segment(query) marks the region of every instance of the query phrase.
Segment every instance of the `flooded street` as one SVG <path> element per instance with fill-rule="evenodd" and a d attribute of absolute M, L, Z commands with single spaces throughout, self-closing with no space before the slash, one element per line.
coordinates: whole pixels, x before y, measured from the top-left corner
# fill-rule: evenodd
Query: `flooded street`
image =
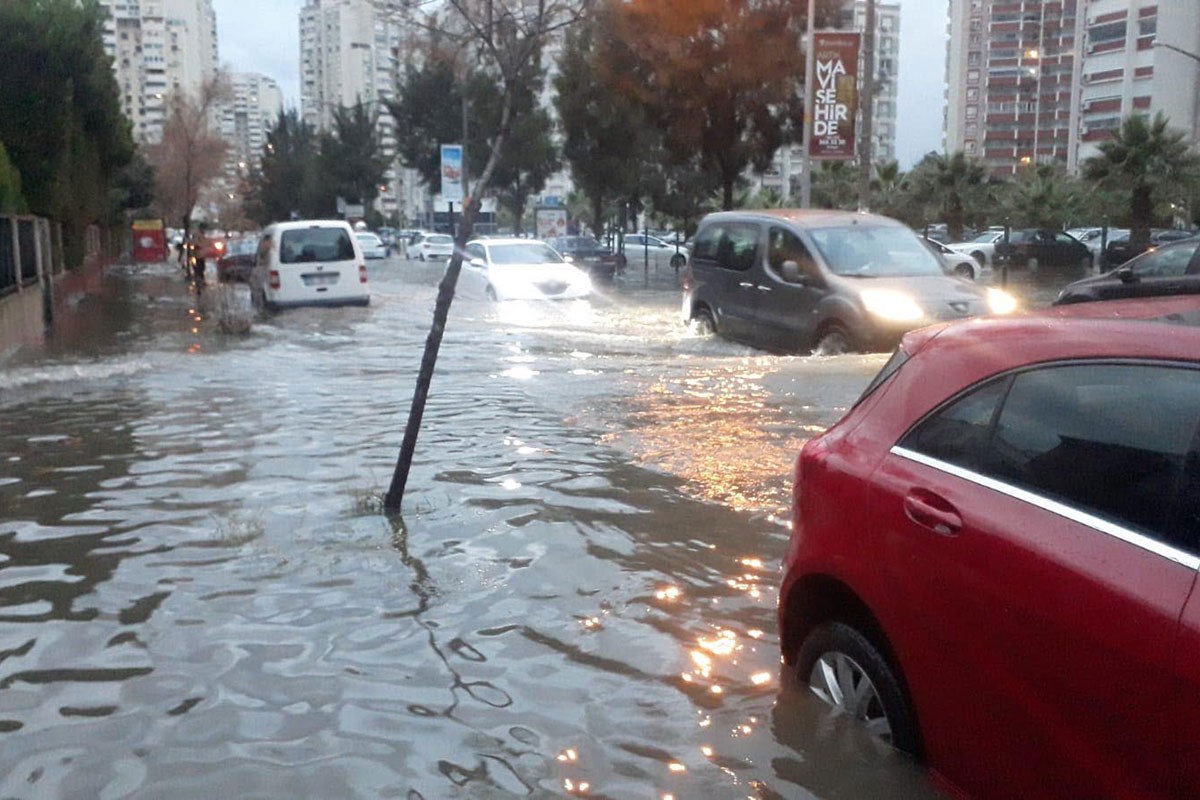
<path fill-rule="evenodd" d="M 99 294 L 67 299 L 76 308 L 43 346 L 8 354 L 0 370 L 0 797 L 373 797 L 849 798 L 938 796 L 919 767 L 880 748 L 808 694 L 782 687 L 774 606 L 787 529 L 792 464 L 802 442 L 839 418 L 887 356 L 780 357 L 689 333 L 678 320 L 679 293 L 668 286 L 643 289 L 638 277 L 589 302 L 545 306 L 454 301 L 400 522 L 379 511 L 397 456 L 442 266 L 395 259 L 372 263 L 370 308 L 298 309 L 260 320 L 248 337 L 225 336 L 173 267 L 111 268 Z"/>

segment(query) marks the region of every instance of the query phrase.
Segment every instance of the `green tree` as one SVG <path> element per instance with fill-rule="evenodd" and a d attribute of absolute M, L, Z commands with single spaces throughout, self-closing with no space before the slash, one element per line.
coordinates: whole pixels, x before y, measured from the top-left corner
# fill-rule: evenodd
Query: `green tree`
<path fill-rule="evenodd" d="M 961 240 L 964 226 L 968 220 L 975 222 L 982 218 L 991 205 L 990 186 L 987 169 L 980 161 L 968 157 L 961 151 L 947 155 L 930 153 L 909 174 L 908 182 L 911 200 L 923 208 L 927 216 L 932 214 L 946 223 L 949 235 L 954 242 Z"/>
<path fill-rule="evenodd" d="M 96 0 L 15 0 L 0 3 L 0 63 L 5 64 L 0 86 L 0 139 L 4 142 L 11 162 L 21 175 L 23 192 L 29 211 L 62 220 L 68 264 L 81 259 L 85 226 L 110 218 L 111 182 L 133 156 L 134 148 L 128 122 L 120 111 L 118 88 L 101 41 L 105 12 Z"/>
<path fill-rule="evenodd" d="M 1086 189 L 1080 182 L 1066 175 L 1062 166 L 1043 164 L 1025 172 L 1014 182 L 1004 186 L 1001 197 L 1001 206 L 1012 223 L 1019 227 L 1034 227 L 1052 229 L 1062 229 L 1081 219 Z"/>
<path fill-rule="evenodd" d="M 0 142 L 0 213 L 21 213 L 26 211 L 26 204 L 21 191 L 21 183 L 20 174 L 9 158 L 2 142 Z"/>
<path fill-rule="evenodd" d="M 617 198 L 635 194 L 645 177 L 647 152 L 653 145 L 642 108 L 630 97 L 601 81 L 597 61 L 597 37 L 604 28 L 606 16 L 586 20 L 567 34 L 559 62 L 559 73 L 554 82 L 556 104 L 563 137 L 563 156 L 571 168 L 572 180 L 588 199 L 592 229 L 597 232 L 602 231 L 607 204 Z"/>
<path fill-rule="evenodd" d="M 334 109 L 332 133 L 321 137 L 321 165 L 327 188 L 335 198 L 342 197 L 348 202 L 355 202 L 369 207 L 377 197 L 389 163 L 382 154 L 377 129 L 376 115 L 370 113 L 361 101 L 352 106 Z"/>
<path fill-rule="evenodd" d="M 685 162 L 694 153 L 700 154 L 702 167 L 715 173 L 722 188 L 722 208 L 733 207 L 735 186 L 746 168 L 765 169 L 780 146 L 799 137 L 803 119 L 803 87 L 806 64 L 802 44 L 806 23 L 803 3 L 792 0 L 644 0 L 634 3 L 608 0 L 606 11 L 612 22 L 606 25 L 596 61 L 610 90 L 636 98 L 653 124 L 663 133 L 666 148 L 675 162 Z"/>
<path fill-rule="evenodd" d="M 1200 178 L 1200 156 L 1189 146 L 1183 133 L 1169 128 L 1168 120 L 1159 112 L 1152 121 L 1141 115 L 1126 117 L 1110 139 L 1099 144 L 1100 153 L 1086 160 L 1083 165 L 1083 176 L 1103 187 L 1126 193 L 1128 199 L 1128 219 L 1131 245 L 1135 248 L 1147 246 L 1157 204 L 1183 199 Z"/>
<path fill-rule="evenodd" d="M 814 207 L 849 210 L 857 209 L 858 199 L 858 166 L 849 161 L 828 161 L 823 163 L 813 172 L 812 183 L 812 199 Z"/>
<path fill-rule="evenodd" d="M 261 224 L 288 220 L 294 217 L 311 218 L 323 215 L 321 196 L 324 192 L 319 172 L 319 149 L 318 138 L 311 126 L 303 120 L 296 109 L 288 109 L 280 114 L 267 136 L 260 167 L 248 176 L 250 204 L 246 213 Z"/>

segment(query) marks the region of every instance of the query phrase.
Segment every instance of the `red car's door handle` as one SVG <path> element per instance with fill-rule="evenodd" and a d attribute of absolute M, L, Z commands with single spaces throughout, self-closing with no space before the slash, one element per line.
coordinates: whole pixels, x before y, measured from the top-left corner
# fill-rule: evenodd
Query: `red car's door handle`
<path fill-rule="evenodd" d="M 919 489 L 910 491 L 904 499 L 903 505 L 906 514 L 910 520 L 943 536 L 956 536 L 962 526 L 962 518 L 952 505 L 936 494 Z"/>

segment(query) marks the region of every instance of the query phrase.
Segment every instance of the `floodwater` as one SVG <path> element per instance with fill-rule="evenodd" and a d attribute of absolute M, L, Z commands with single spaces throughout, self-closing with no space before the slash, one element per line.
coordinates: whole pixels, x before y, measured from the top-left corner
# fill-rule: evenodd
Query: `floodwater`
<path fill-rule="evenodd" d="M 372 264 L 370 308 L 298 309 L 259 320 L 247 336 L 221 334 L 211 310 L 214 288 L 198 299 L 170 265 L 110 268 L 98 294 L 74 297 L 45 345 L 5 354 L 0 374 L 0 798 L 354 797 L 915 798 L 938 796 L 921 769 L 879 746 L 781 678 L 775 612 L 792 465 L 801 443 L 838 419 L 887 356 L 782 357 L 690 334 L 678 320 L 679 292 L 659 275 L 644 289 L 639 275 L 585 304 L 498 306 L 459 299 L 453 305 L 400 522 L 380 514 L 402 435 L 442 267 L 390 259 Z"/>

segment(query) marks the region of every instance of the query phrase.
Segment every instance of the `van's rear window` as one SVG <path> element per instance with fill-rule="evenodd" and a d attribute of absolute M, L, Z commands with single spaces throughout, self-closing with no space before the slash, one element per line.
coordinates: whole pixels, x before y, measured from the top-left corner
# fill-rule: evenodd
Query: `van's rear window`
<path fill-rule="evenodd" d="M 354 248 L 348 233 L 344 229 L 318 227 L 283 231 L 281 236 L 280 261 L 285 264 L 325 261 L 346 261 L 355 259 Z"/>

